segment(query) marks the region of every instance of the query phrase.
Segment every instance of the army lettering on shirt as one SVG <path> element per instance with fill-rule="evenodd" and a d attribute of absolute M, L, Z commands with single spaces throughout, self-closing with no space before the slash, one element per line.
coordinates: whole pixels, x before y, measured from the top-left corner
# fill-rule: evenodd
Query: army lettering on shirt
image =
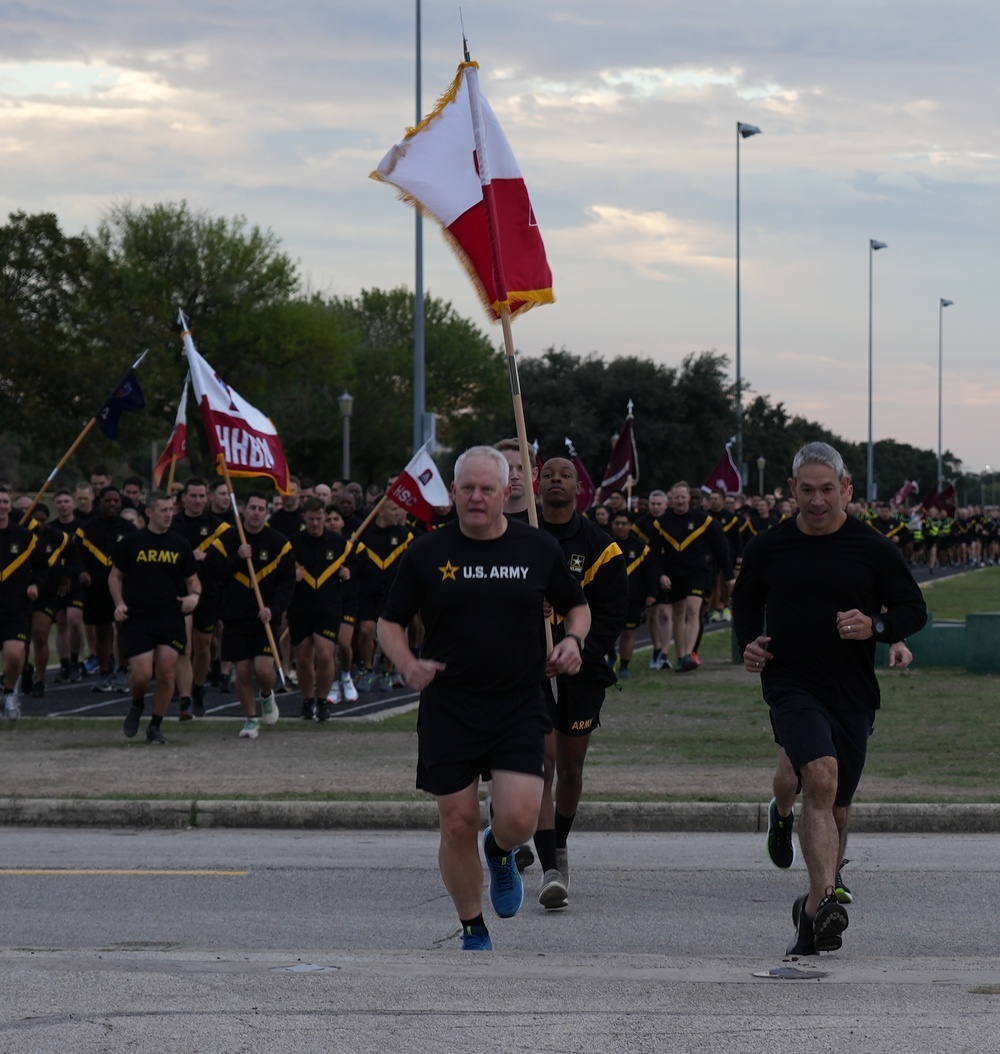
<path fill-rule="evenodd" d="M 186 580 L 197 573 L 191 545 L 175 531 L 169 530 L 162 534 L 156 534 L 147 527 L 126 535 L 116 546 L 111 560 L 123 575 L 122 598 L 132 615 L 141 612 L 155 612 L 178 607 L 179 599 L 188 593 Z"/>

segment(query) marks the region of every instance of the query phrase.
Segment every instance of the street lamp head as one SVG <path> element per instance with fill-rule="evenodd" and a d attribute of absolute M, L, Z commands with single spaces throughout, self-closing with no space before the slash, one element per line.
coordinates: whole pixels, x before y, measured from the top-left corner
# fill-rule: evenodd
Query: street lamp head
<path fill-rule="evenodd" d="M 870 249 L 874 251 L 886 248 L 887 244 L 883 242 L 879 241 L 875 239 L 870 239 Z"/>
<path fill-rule="evenodd" d="M 762 471 L 766 466 L 766 460 L 764 456 L 759 456 L 756 463 L 759 470 Z"/>
<path fill-rule="evenodd" d="M 354 397 L 345 390 L 339 398 L 338 403 L 341 414 L 345 418 L 350 418 L 352 414 Z"/>
<path fill-rule="evenodd" d="M 951 306 L 955 303 L 951 300 L 942 298 L 940 300 L 940 307 L 943 308 L 949 306 Z"/>
<path fill-rule="evenodd" d="M 737 121 L 737 130 L 740 136 L 744 139 L 757 134 L 762 134 L 761 129 L 757 126 Z"/>

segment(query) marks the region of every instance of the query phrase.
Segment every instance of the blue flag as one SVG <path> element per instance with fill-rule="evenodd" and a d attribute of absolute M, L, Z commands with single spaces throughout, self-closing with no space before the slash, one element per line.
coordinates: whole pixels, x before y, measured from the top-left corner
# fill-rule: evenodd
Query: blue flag
<path fill-rule="evenodd" d="M 99 429 L 110 439 L 116 440 L 118 436 L 118 423 L 121 413 L 125 411 L 139 411 L 145 407 L 145 400 L 137 380 L 134 368 L 132 368 L 119 383 L 97 411 L 96 417 Z"/>

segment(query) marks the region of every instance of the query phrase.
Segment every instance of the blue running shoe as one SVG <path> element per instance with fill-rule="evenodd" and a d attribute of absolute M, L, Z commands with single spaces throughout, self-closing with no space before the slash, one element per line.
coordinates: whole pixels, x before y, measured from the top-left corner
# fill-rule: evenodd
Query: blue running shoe
<path fill-rule="evenodd" d="M 516 864 L 515 853 L 511 851 L 498 858 L 492 858 L 486 848 L 491 838 L 491 827 L 484 832 L 483 841 L 484 853 L 491 876 L 490 891 L 491 902 L 497 915 L 502 918 L 513 917 L 519 911 L 523 901 L 523 884 Z"/>
<path fill-rule="evenodd" d="M 493 950 L 491 939 L 485 926 L 473 925 L 464 926 L 461 938 L 461 951 L 486 951 Z"/>

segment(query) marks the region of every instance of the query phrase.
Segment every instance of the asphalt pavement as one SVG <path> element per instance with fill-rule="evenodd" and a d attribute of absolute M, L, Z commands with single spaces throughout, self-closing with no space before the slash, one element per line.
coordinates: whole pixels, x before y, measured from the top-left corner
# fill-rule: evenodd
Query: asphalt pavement
<path fill-rule="evenodd" d="M 795 960 L 785 957 L 792 901 L 806 886 L 801 863 L 782 873 L 767 864 L 760 835 L 574 833 L 570 840 L 572 881 L 568 908 L 550 913 L 537 906 L 538 866 L 526 872 L 526 903 L 516 918 L 500 921 L 484 907 L 497 950 L 487 954 L 458 951 L 458 923 L 437 871 L 436 838 L 432 833 L 204 831 L 126 833 L 10 829 L 3 831 L 3 866 L 0 870 L 0 1052 L 129 1052 L 136 1054 L 335 1051 L 379 1054 L 522 1049 L 548 1051 L 868 1054 L 997 1050 L 1000 1031 L 1000 969 L 994 921 L 1000 912 L 997 836 L 860 835 L 852 839 L 845 876 L 856 894 L 841 952 Z"/>

